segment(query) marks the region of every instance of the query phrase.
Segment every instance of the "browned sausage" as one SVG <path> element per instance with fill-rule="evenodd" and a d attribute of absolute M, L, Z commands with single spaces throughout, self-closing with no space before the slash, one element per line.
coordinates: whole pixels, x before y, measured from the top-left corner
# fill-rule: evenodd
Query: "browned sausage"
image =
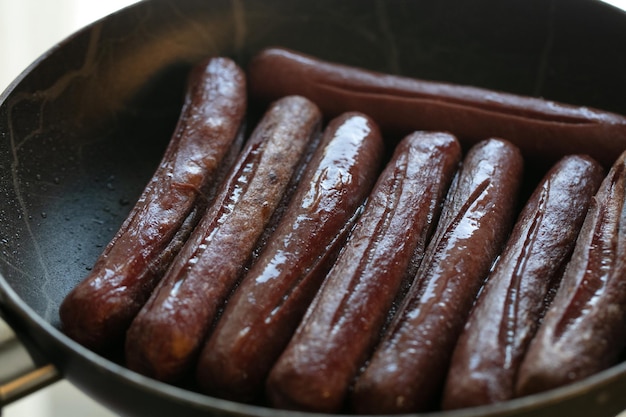
<path fill-rule="evenodd" d="M 286 345 L 332 264 L 363 202 L 369 193 L 378 175 L 384 151 L 380 132 L 374 122 L 366 116 L 358 113 L 347 113 L 331 121 L 325 131 L 323 139 L 279 225 L 258 259 L 229 301 L 216 327 L 202 351 L 197 370 L 198 381 L 206 392 L 222 397 L 243 401 L 250 401 L 260 398 L 264 392 L 265 379 L 271 367 Z"/>
<path fill-rule="evenodd" d="M 437 229 L 429 244 L 412 286 L 371 359 L 356 381 L 351 405 L 357 413 L 396 413 L 420 411 L 431 407 L 441 391 L 452 351 L 479 289 L 510 230 L 514 214 L 516 197 L 521 183 L 523 161 L 519 149 L 504 140 L 491 139 L 475 145 L 468 153 L 447 197 Z"/>
<path fill-rule="evenodd" d="M 131 324 L 126 338 L 126 360 L 129 368 L 160 380 L 175 381 L 189 371 L 205 337 L 219 309 L 243 270 L 265 228 L 278 205 L 312 138 L 318 135 L 321 123 L 321 115 L 318 108 L 304 97 L 291 96 L 279 100 L 271 106 L 253 132 L 232 171 L 226 179 L 211 206 L 150 298 Z"/>
<path fill-rule="evenodd" d="M 268 395 L 272 404 L 277 407 L 319 412 L 340 412 L 352 381 L 378 339 L 394 300 L 405 281 L 415 273 L 415 267 L 423 256 L 424 248 L 438 217 L 441 204 L 460 162 L 461 148 L 457 140 L 450 134 L 416 132 L 399 143 L 390 162 L 380 177 L 349 240 L 291 341 L 271 371 L 268 381 Z"/>
<path fill-rule="evenodd" d="M 123 225 L 98 259 L 90 274 L 67 295 L 60 307 L 60 315 L 63 331 L 78 342 L 94 350 L 102 350 L 122 342 L 124 334 L 133 318 L 144 303 L 201 216 L 210 188 L 218 181 L 220 166 L 229 165 L 240 148 L 242 140 L 240 133 L 246 109 L 246 89 L 244 73 L 233 61 L 223 58 L 212 58 L 199 63 L 190 73 L 185 100 L 178 124 L 159 166 Z"/>
<path fill-rule="evenodd" d="M 520 367 L 516 390 L 519 396 L 553 388 L 577 381 L 612 365 L 617 361 L 626 341 L 626 208 L 625 204 L 626 176 L 626 153 L 624 153 L 611 169 L 591 203 L 570 261 L 563 276 L 562 282 Z"/>
<path fill-rule="evenodd" d="M 552 163 L 567 154 L 583 153 L 592 156 L 608 167 L 626 147 L 626 117 L 586 107 L 577 107 L 545 100 L 470 87 L 384 74 L 324 61 L 285 49 L 274 48 L 262 51 L 252 60 L 248 69 L 249 86 L 253 97 L 271 99 L 287 94 L 301 94 L 316 102 L 326 114 L 331 115 L 351 109 L 364 112 L 378 122 L 383 132 L 391 131 L 403 134 L 416 130 L 450 131 L 462 141 L 471 143 L 491 137 L 503 137 L 517 145 L 526 155 Z"/>
<path fill-rule="evenodd" d="M 462 408 L 508 400 L 514 396 L 514 387 L 518 369 L 530 341 L 534 335 L 545 309 L 548 296 L 559 281 L 570 256 L 591 200 L 604 176 L 604 170 L 597 162 L 588 157 L 575 155 L 563 158 L 547 173 L 527 202 L 499 259 L 482 290 L 456 346 L 451 362 L 442 402 L 444 409 Z"/>

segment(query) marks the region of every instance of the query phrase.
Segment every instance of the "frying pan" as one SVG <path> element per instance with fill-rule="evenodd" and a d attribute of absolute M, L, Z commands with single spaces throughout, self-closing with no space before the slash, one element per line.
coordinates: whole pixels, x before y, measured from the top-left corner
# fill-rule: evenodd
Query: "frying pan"
<path fill-rule="evenodd" d="M 212 398 L 192 390 L 170 386 L 131 372 L 111 358 L 98 356 L 64 336 L 59 329 L 58 307 L 65 294 L 81 280 L 128 213 L 158 163 L 173 130 L 180 109 L 186 71 L 199 59 L 211 54 L 233 57 L 244 67 L 253 53 L 269 45 L 280 45 L 331 60 L 387 72 L 479 86 L 626 113 L 626 13 L 597 1 L 569 0 L 384 1 L 380 0 L 156 0 L 141 2 L 85 28 L 46 53 L 17 78 L 0 97 L 0 312 L 31 353 L 48 381 L 63 377 L 118 414 L 161 416 L 291 416 L 302 415 Z M 572 386 L 496 405 L 435 415 L 443 416 L 613 416 L 626 407 L 626 363 L 622 363 Z"/>

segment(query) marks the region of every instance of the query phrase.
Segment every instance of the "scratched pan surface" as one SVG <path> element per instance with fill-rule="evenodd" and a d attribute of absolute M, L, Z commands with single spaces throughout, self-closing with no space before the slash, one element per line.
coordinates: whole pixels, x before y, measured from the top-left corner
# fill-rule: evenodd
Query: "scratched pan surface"
<path fill-rule="evenodd" d="M 191 63 L 209 54 L 232 56 L 244 66 L 254 52 L 267 45 L 283 45 L 328 59 L 383 71 L 492 88 L 591 106 L 626 114 L 626 14 L 598 2 L 578 0 L 460 1 L 276 0 L 270 1 L 166 0 L 142 2 L 82 30 L 40 58 L 0 96 L 0 310 L 17 332 L 72 382 L 120 415 L 293 415 L 220 400 L 144 378 L 71 342 L 58 329 L 58 305 L 68 291 L 82 278 L 126 216 L 158 162 L 177 120 L 185 74 Z M 555 391 L 494 406 L 438 415 L 455 416 L 489 416 L 614 415 L 626 407 L 626 364 L 621 364 L 581 383 Z"/>

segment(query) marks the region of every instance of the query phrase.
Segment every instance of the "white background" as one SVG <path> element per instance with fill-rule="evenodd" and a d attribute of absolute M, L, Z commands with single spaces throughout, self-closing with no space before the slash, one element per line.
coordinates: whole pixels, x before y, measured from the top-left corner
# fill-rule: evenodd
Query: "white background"
<path fill-rule="evenodd" d="M 139 0 L 108 0 L 104 1 L 84 0 L 0 0 L 0 92 L 4 90 L 27 66 L 48 49 L 78 29 L 112 12 L 134 3 Z M 45 417 L 50 416 L 79 417 L 111 417 L 111 413 L 89 399 L 66 382 L 62 381 L 2 409 L 3 417 Z M 609 0 L 609 2 L 626 10 L 626 0 Z"/>

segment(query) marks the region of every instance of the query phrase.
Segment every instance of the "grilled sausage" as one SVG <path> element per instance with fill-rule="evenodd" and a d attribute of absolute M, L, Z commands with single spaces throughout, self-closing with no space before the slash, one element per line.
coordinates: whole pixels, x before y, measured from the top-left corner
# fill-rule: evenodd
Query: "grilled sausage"
<path fill-rule="evenodd" d="M 591 200 L 604 176 L 604 170 L 597 162 L 588 157 L 575 155 L 562 158 L 545 176 L 527 202 L 496 265 L 480 295 L 454 351 L 443 396 L 442 407 L 446 409 L 469 407 L 513 399 L 517 371 L 530 341 L 534 335 L 546 307 L 547 299 L 559 281 L 571 253 Z"/>
<path fill-rule="evenodd" d="M 351 382 L 378 339 L 394 300 L 409 276 L 413 276 L 438 217 L 442 201 L 459 164 L 462 149 L 456 138 L 449 134 L 416 132 L 400 142 L 390 162 L 380 177 L 350 238 L 290 343 L 272 370 L 268 380 L 268 397 L 276 407 L 319 412 L 341 412 Z"/>
<path fill-rule="evenodd" d="M 89 275 L 68 294 L 60 306 L 60 315 L 63 331 L 78 342 L 93 350 L 101 351 L 121 343 L 129 325 L 198 221 L 207 202 L 205 196 L 210 195 L 222 169 L 235 159 L 231 156 L 239 151 L 243 137 L 241 133 L 246 107 L 246 89 L 244 73 L 233 61 L 223 58 L 212 58 L 199 63 L 190 73 L 184 105 L 177 126 L 158 168 L 124 223 L 98 259 Z"/>
<path fill-rule="evenodd" d="M 382 139 L 375 123 L 363 114 L 347 113 L 331 121 L 325 131 L 323 139 L 284 216 L 262 253 L 229 301 L 222 316 L 202 352 L 197 369 L 197 379 L 206 392 L 222 397 L 243 401 L 254 401 L 263 395 L 265 379 L 269 370 L 286 345 L 333 262 L 364 201 L 378 176 L 383 153 Z"/>
<path fill-rule="evenodd" d="M 126 341 L 126 360 L 129 368 L 157 379 L 173 382 L 184 376 L 190 370 L 206 335 L 223 302 L 236 283 L 274 211 L 278 206 L 289 182 L 313 137 L 320 133 L 321 115 L 316 105 L 301 97 L 291 96 L 274 102 L 253 132 L 232 171 L 223 184 L 214 201 L 158 286 L 129 328 Z"/>
<path fill-rule="evenodd" d="M 608 167 L 626 147 L 626 117 L 586 107 L 577 107 L 550 101 L 478 88 L 384 74 L 324 61 L 286 49 L 272 48 L 260 52 L 251 62 L 248 69 L 248 80 L 252 96 L 261 99 L 271 99 L 287 94 L 301 94 L 316 102 L 326 114 L 331 115 L 351 109 L 364 112 L 378 122 L 384 133 L 389 131 L 404 134 L 417 130 L 448 131 L 455 135 L 465 144 L 491 137 L 503 137 L 517 145 L 525 154 L 543 162 L 553 163 L 566 154 L 582 153 L 590 155 Z"/>
<path fill-rule="evenodd" d="M 491 139 L 479 143 L 469 151 L 447 197 L 437 229 L 429 244 L 412 286 L 371 359 L 356 382 L 352 399 L 352 408 L 358 413 L 392 413 L 413 412 L 430 408 L 441 390 L 452 351 L 480 287 L 510 230 L 523 168 L 522 156 L 518 149 L 506 141 Z"/>
<path fill-rule="evenodd" d="M 617 361 L 626 341 L 626 219 L 625 193 L 626 187 L 626 152 L 613 165 L 592 201 L 578 238 L 571 260 L 567 266 L 560 286 L 520 367 L 516 389 L 517 395 L 524 395 L 553 388 L 577 381 L 612 365 Z"/>

